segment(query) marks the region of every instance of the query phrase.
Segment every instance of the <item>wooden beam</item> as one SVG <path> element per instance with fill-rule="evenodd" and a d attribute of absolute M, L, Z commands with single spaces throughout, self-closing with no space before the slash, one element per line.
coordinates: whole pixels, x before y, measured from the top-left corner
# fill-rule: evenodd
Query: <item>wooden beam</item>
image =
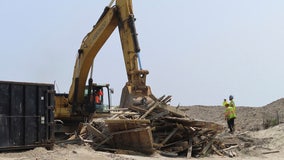
<path fill-rule="evenodd" d="M 188 150 L 187 153 L 187 159 L 191 159 L 192 151 L 192 139 L 190 138 L 188 142 L 189 144 Z"/>
<path fill-rule="evenodd" d="M 111 136 L 106 137 L 102 142 L 101 142 L 96 146 L 93 148 L 96 150 L 102 145 L 108 141 L 113 137 Z"/>
<path fill-rule="evenodd" d="M 203 149 L 201 152 L 202 155 L 206 155 L 208 152 L 213 143 L 214 139 L 215 138 L 217 134 L 215 134 L 215 135 L 211 137 L 211 139 Z"/>
<path fill-rule="evenodd" d="M 239 147 L 238 145 L 234 145 L 236 146 L 232 146 L 228 148 L 223 149 L 223 151 L 225 151 L 233 149 Z"/>
<path fill-rule="evenodd" d="M 185 112 L 184 112 L 180 110 L 175 107 L 164 104 L 162 106 L 162 103 L 159 107 L 168 111 L 174 115 L 178 117 L 186 117 Z"/>
<path fill-rule="evenodd" d="M 212 143 L 212 146 L 211 146 L 214 152 L 220 156 L 224 156 Z"/>
<path fill-rule="evenodd" d="M 143 119 L 144 118 L 156 108 L 160 103 L 158 102 L 156 102 L 147 112 L 142 115 L 139 119 Z"/>
<path fill-rule="evenodd" d="M 88 124 L 90 123 L 86 124 L 87 130 L 92 133 L 98 137 L 106 138 L 107 137 L 103 134 L 97 129 L 90 124 Z"/>
<path fill-rule="evenodd" d="M 147 110 L 140 107 L 134 106 L 129 106 L 129 109 L 132 110 L 133 110 L 140 113 L 146 113 L 147 111 Z"/>
<path fill-rule="evenodd" d="M 274 150 L 276 151 L 272 151 L 262 152 L 262 154 L 268 154 L 281 152 L 278 150 Z"/>
<path fill-rule="evenodd" d="M 157 114 L 153 115 L 148 119 L 152 120 L 157 119 L 164 116 L 169 114 L 169 111 L 166 110 L 166 111 L 161 112 Z"/>
<path fill-rule="evenodd" d="M 170 101 L 172 96 L 168 96 L 161 101 L 164 103 L 166 103 Z"/>
<path fill-rule="evenodd" d="M 124 126 L 126 124 L 150 124 L 150 120 L 146 119 L 141 120 L 133 119 L 126 119 L 128 120 L 122 119 L 117 119 L 113 120 L 107 119 L 104 121 L 108 124 L 113 124 L 122 125 Z"/>
<path fill-rule="evenodd" d="M 173 135 L 177 132 L 178 128 L 175 128 L 163 141 L 161 144 L 164 145 Z"/>

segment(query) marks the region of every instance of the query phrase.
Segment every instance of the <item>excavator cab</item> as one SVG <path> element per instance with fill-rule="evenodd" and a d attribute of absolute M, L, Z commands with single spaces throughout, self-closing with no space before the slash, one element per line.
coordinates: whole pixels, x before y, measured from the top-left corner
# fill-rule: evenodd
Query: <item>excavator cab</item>
<path fill-rule="evenodd" d="M 110 112 L 111 104 L 111 94 L 113 93 L 113 89 L 109 88 L 109 84 L 100 84 L 92 83 L 91 85 L 87 85 L 85 86 L 84 97 L 85 102 L 83 106 L 84 109 L 82 109 L 82 114 L 76 115 L 72 114 L 72 107 L 68 102 L 68 94 L 56 94 L 55 99 L 55 108 L 54 112 L 55 118 L 55 134 L 57 138 L 57 139 L 66 138 L 66 133 L 70 133 L 77 129 L 78 126 L 80 122 L 84 122 L 92 113 L 98 113 L 98 115 L 102 115 L 106 113 L 108 114 Z"/>
<path fill-rule="evenodd" d="M 84 98 L 85 96 L 85 104 L 89 104 L 86 107 L 87 112 L 90 113 L 95 113 L 93 112 L 100 113 L 107 113 L 110 111 L 111 105 L 111 99 L 112 89 L 109 88 L 109 84 L 98 84 L 94 83 L 90 86 L 91 85 L 86 86 L 85 91 Z"/>

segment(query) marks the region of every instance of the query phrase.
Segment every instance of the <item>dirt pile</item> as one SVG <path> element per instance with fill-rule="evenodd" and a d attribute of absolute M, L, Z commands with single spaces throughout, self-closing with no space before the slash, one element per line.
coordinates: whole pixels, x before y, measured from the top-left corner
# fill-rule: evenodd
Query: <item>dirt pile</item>
<path fill-rule="evenodd" d="M 236 130 L 240 132 L 247 131 L 255 131 L 264 129 L 270 126 L 276 125 L 277 121 L 282 122 L 284 122 L 284 98 L 283 98 L 273 102 L 262 107 L 251 107 L 237 106 L 237 118 L 235 122 L 236 124 Z M 226 122 L 224 118 L 224 107 L 222 106 L 206 106 L 197 105 L 193 106 L 185 106 L 179 107 L 191 118 L 201 120 L 210 121 L 221 124 L 225 126 L 226 126 Z M 266 125 L 267 121 L 271 122 L 270 123 L 269 126 Z"/>

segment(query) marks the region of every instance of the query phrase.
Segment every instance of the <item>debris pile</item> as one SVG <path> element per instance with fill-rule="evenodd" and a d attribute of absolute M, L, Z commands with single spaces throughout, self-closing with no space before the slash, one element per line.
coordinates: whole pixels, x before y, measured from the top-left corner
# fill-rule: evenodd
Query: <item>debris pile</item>
<path fill-rule="evenodd" d="M 167 104 L 171 99 L 171 96 L 163 96 L 160 98 L 151 97 L 153 101 L 147 104 L 144 103 L 124 109 L 112 110 L 111 114 L 105 117 L 95 117 L 99 115 L 95 113 L 89 122 L 81 124 L 76 133 L 69 140 L 80 139 L 82 142 L 91 144 L 95 150 L 99 150 L 116 152 L 123 151 L 130 151 L 149 155 L 155 152 L 157 152 L 165 156 L 177 156 L 196 157 L 205 156 L 209 154 L 215 153 L 221 156 L 225 155 L 224 149 L 228 148 L 231 146 L 226 146 L 215 137 L 223 131 L 223 126 L 212 122 L 198 121 L 191 119 L 185 115 L 186 114 L 177 108 L 179 107 L 173 107 Z"/>

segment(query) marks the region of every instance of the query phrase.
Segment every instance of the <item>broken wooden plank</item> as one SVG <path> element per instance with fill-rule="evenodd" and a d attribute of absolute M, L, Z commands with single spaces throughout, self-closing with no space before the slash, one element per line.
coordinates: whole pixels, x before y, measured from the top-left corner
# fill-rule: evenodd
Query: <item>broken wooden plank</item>
<path fill-rule="evenodd" d="M 111 120 L 107 119 L 106 121 L 105 119 L 105 123 L 106 123 L 108 127 L 110 132 L 114 132 L 126 130 L 137 128 L 149 126 L 150 124 L 150 120 L 146 119 L 139 120 L 137 119 L 119 119 Z"/>
<path fill-rule="evenodd" d="M 227 155 L 227 156 L 232 158 L 233 156 L 234 158 L 234 153 L 233 155 L 232 151 L 228 150 L 230 151 L 223 151 L 223 153 Z"/>
<path fill-rule="evenodd" d="M 228 148 L 223 149 L 223 151 L 226 151 L 240 147 L 237 145 L 234 146 L 232 146 Z"/>
<path fill-rule="evenodd" d="M 111 136 L 106 137 L 103 141 L 102 141 L 93 148 L 96 150 L 102 145 L 108 141 L 113 137 Z"/>
<path fill-rule="evenodd" d="M 188 142 L 189 144 L 189 145 L 187 153 L 187 159 L 190 159 L 192 154 L 192 144 L 193 142 L 191 138 L 190 138 Z"/>
<path fill-rule="evenodd" d="M 137 128 L 133 129 L 120 131 L 115 132 L 111 133 L 112 137 L 114 135 L 120 134 L 134 132 L 138 132 L 143 131 L 146 129 L 144 128 Z"/>
<path fill-rule="evenodd" d="M 90 123 L 86 124 L 87 130 L 98 137 L 106 138 L 107 137 L 103 134 L 97 129 L 90 124 L 88 124 Z"/>
<path fill-rule="evenodd" d="M 171 98 L 169 99 L 163 103 L 165 103 L 165 104 L 169 103 L 172 99 Z"/>
<path fill-rule="evenodd" d="M 281 151 L 277 150 L 272 151 L 262 152 L 262 154 L 268 154 L 275 153 L 279 153 Z"/>
<path fill-rule="evenodd" d="M 215 138 L 217 134 L 215 134 L 212 138 L 206 145 L 201 152 L 202 155 L 206 155 L 211 147 L 213 143 L 214 139 Z"/>
<path fill-rule="evenodd" d="M 156 146 L 160 146 L 160 148 L 168 147 L 179 144 L 180 143 L 185 141 L 183 140 L 178 140 L 180 141 L 176 141 L 171 143 L 164 144 L 163 146 L 159 145 Z"/>
<path fill-rule="evenodd" d="M 217 131 L 218 133 L 224 130 L 224 126 L 223 125 L 212 122 L 204 121 L 199 121 L 190 119 L 185 117 L 181 118 L 175 117 L 165 117 L 165 119 L 172 122 L 176 122 L 180 123 L 185 126 L 192 127 L 206 128 L 212 130 Z"/>
<path fill-rule="evenodd" d="M 92 143 L 93 141 L 94 140 L 89 140 L 85 139 L 80 135 L 78 135 L 79 138 L 82 142 L 87 143 Z"/>
<path fill-rule="evenodd" d="M 163 99 L 165 99 L 163 98 L 167 95 L 165 95 L 161 96 L 161 97 L 157 99 L 156 97 L 152 97 L 150 96 L 154 101 L 161 101 Z"/>
<path fill-rule="evenodd" d="M 175 107 L 167 105 L 163 104 L 165 105 L 160 105 L 159 107 L 168 111 L 174 115 L 174 116 L 181 117 L 186 117 L 186 116 L 185 112 L 184 112 L 180 110 Z"/>
<path fill-rule="evenodd" d="M 178 128 L 175 128 L 162 142 L 161 144 L 164 145 L 178 130 Z"/>
<path fill-rule="evenodd" d="M 166 110 L 166 111 L 161 112 L 157 114 L 153 115 L 150 117 L 148 118 L 151 120 L 157 119 L 169 114 L 169 111 Z"/>
<path fill-rule="evenodd" d="M 115 114 L 111 117 L 108 119 L 115 119 L 121 115 L 121 113 L 116 113 L 118 114 Z"/>
<path fill-rule="evenodd" d="M 133 106 L 129 106 L 129 110 L 130 108 L 132 110 L 143 114 L 147 112 L 147 110 L 140 107 L 135 106 L 131 105 Z"/>
<path fill-rule="evenodd" d="M 178 153 L 174 152 L 172 152 L 160 151 L 160 154 L 164 156 L 171 157 L 177 157 L 178 155 Z"/>
<path fill-rule="evenodd" d="M 171 100 L 171 97 L 173 96 L 167 96 L 167 97 L 161 100 L 161 102 L 166 103 L 170 100 Z"/>
<path fill-rule="evenodd" d="M 220 156 L 224 156 L 212 143 L 212 146 L 211 146 L 213 150 L 216 154 Z"/>
<path fill-rule="evenodd" d="M 142 115 L 139 119 L 143 119 L 144 118 L 151 112 L 159 105 L 159 102 L 156 102 L 147 112 Z"/>
<path fill-rule="evenodd" d="M 196 129 L 192 127 L 189 127 L 190 130 L 194 132 L 196 131 Z"/>

